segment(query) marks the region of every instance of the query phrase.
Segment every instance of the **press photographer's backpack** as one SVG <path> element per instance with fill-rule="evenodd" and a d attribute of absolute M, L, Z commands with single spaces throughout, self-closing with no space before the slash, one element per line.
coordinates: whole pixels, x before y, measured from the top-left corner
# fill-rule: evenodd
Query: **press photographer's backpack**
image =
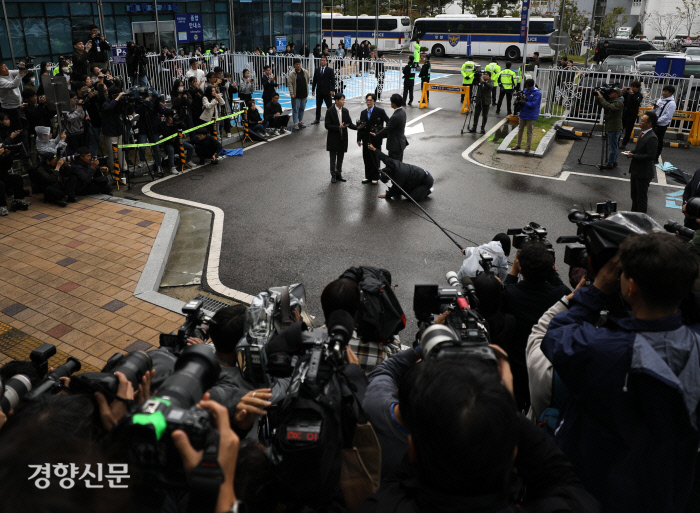
<path fill-rule="evenodd" d="M 406 327 L 406 318 L 399 302 L 391 286 L 391 275 L 388 270 L 369 266 L 348 268 L 339 278 L 348 278 L 358 283 L 361 290 L 361 304 L 357 319 L 357 334 L 364 341 L 390 343 L 395 335 Z"/>

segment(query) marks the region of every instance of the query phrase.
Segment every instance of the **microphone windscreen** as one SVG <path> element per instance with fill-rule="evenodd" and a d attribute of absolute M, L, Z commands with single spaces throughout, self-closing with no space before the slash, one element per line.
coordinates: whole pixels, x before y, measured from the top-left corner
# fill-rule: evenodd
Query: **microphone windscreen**
<path fill-rule="evenodd" d="M 327 323 L 328 334 L 341 333 L 346 344 L 349 341 L 354 331 L 354 320 L 352 316 L 349 312 L 342 310 L 337 310 L 330 313 Z"/>
<path fill-rule="evenodd" d="M 301 321 L 292 324 L 281 333 L 274 337 L 267 345 L 265 349 L 268 356 L 275 353 L 281 353 L 298 354 L 303 349 L 302 332 L 307 330 L 305 323 Z"/>

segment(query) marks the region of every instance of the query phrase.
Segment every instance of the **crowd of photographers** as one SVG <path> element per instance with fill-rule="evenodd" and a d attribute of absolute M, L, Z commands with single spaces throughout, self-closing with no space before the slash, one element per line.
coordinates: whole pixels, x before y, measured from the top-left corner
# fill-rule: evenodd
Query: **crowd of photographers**
<path fill-rule="evenodd" d="M 695 235 L 679 225 L 666 226 L 668 233 L 645 214 L 615 211 L 614 203 L 604 203 L 594 212 L 571 211 L 578 233 L 556 241 L 567 243 L 564 260 L 571 288 L 561 281 L 546 230 L 535 223 L 500 234 L 483 246 L 466 248 L 459 273 L 447 272 L 448 286 L 416 285 L 412 304 L 419 328 L 414 342 L 398 336 L 407 323 L 387 270 L 371 267 L 351 267 L 325 287 L 320 297 L 325 324 L 309 317 L 303 285 L 275 287 L 256 295 L 250 306 L 228 306 L 207 317 L 199 300 L 185 305 L 186 321 L 176 334 L 161 335 L 161 348 L 112 357 L 102 372 L 82 372 L 75 357 L 53 370 L 46 363 L 56 349 L 47 343 L 33 351 L 28 362 L 10 362 L 0 369 L 0 494 L 3 498 L 0 511 L 184 511 L 515 512 L 689 512 L 700 508 L 700 476 L 697 472 L 700 419 L 700 349 L 699 256 L 680 236 Z M 683 212 L 700 223 L 700 198 L 690 198 Z"/>

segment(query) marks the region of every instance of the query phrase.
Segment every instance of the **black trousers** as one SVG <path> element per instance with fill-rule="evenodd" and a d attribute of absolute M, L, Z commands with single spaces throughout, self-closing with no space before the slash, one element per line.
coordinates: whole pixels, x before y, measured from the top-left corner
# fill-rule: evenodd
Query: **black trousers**
<path fill-rule="evenodd" d="M 330 93 L 321 94 L 317 92 L 316 99 L 316 121 L 320 121 L 321 117 L 322 103 L 325 103 L 326 109 L 330 109 L 332 105 Z"/>
<path fill-rule="evenodd" d="M 44 192 L 44 197 L 46 201 L 51 202 L 59 201 L 65 197 L 75 197 L 76 193 L 77 178 L 71 174 L 69 175 L 62 175 L 60 184 L 58 186 L 54 184 L 47 185 L 45 184 L 43 188 Z"/>
<path fill-rule="evenodd" d="M 634 126 L 637 118 L 636 116 L 632 117 L 631 116 L 627 118 L 623 118 L 623 125 L 624 135 L 620 146 L 623 147 L 629 142 L 634 131 Z"/>
<path fill-rule="evenodd" d="M 391 158 L 402 162 L 403 158 L 404 150 L 400 150 L 398 151 L 388 151 L 388 156 Z"/>
<path fill-rule="evenodd" d="M 476 130 L 480 116 L 482 117 L 482 121 L 481 126 L 483 130 L 487 121 L 489 108 L 489 104 L 482 106 L 482 102 L 477 101 L 474 108 L 473 119 L 473 129 Z"/>
<path fill-rule="evenodd" d="M 512 114 L 511 105 L 512 101 L 513 89 L 500 89 L 499 99 L 497 105 L 497 112 L 501 110 L 502 103 L 505 95 L 507 101 L 507 114 Z"/>
<path fill-rule="evenodd" d="M 424 200 L 431 193 L 430 189 L 433 187 L 434 181 L 433 176 L 426 172 L 426 176 L 424 180 L 421 184 L 411 191 L 407 191 L 410 196 L 417 202 Z"/>
<path fill-rule="evenodd" d="M 22 199 L 25 197 L 23 180 L 20 175 L 11 174 L 6 171 L 4 172 L 0 172 L 0 181 L 4 186 L 8 194 L 14 196 L 15 199 Z"/>
<path fill-rule="evenodd" d="M 329 152 L 330 156 L 330 172 L 331 176 L 342 176 L 342 168 L 345 152 L 334 152 Z"/>
<path fill-rule="evenodd" d="M 652 178 L 650 178 L 631 176 L 631 194 L 632 204 L 631 211 L 636 212 L 646 213 L 648 205 L 648 191 Z"/>
<path fill-rule="evenodd" d="M 664 136 L 668 127 L 669 126 L 657 126 L 652 129 L 657 136 L 658 140 L 657 155 L 657 159 L 661 155 L 663 148 Z"/>
<path fill-rule="evenodd" d="M 497 87 L 494 86 L 492 89 L 492 104 L 495 105 L 496 105 L 497 101 Z"/>
<path fill-rule="evenodd" d="M 269 125 L 271 129 L 286 128 L 288 124 L 290 115 L 280 115 L 272 118 Z"/>
<path fill-rule="evenodd" d="M 363 158 L 365 169 L 365 179 L 374 181 L 378 180 L 379 176 L 379 171 L 380 161 L 376 153 L 368 149 L 367 144 L 363 143 Z"/>
<path fill-rule="evenodd" d="M 403 98 L 404 105 L 405 104 L 407 104 L 407 97 L 409 103 L 413 103 L 414 89 L 414 83 L 412 80 L 410 84 L 404 83 Z"/>

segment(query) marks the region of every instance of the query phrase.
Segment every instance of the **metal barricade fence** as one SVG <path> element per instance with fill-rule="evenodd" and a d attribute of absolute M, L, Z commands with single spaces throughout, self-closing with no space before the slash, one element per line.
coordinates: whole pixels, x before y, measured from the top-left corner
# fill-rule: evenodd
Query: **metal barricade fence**
<path fill-rule="evenodd" d="M 656 75 L 652 72 L 634 72 L 630 69 L 625 72 L 598 71 L 588 68 L 573 68 L 565 69 L 557 68 L 539 68 L 534 71 L 533 77 L 542 94 L 542 102 L 540 115 L 558 117 L 573 121 L 602 121 L 603 117 L 602 109 L 597 101 L 596 88 L 614 84 L 623 88 L 628 87 L 636 80 L 642 83 L 641 91 L 644 96 L 641 107 L 652 106 L 662 95 L 662 88 L 669 83 L 677 89 L 674 95 L 677 105 L 677 110 L 696 111 L 700 108 L 700 80 L 693 77 L 683 78 Z M 675 120 L 669 126 L 670 130 L 687 135 L 690 131 L 692 123 Z"/>

